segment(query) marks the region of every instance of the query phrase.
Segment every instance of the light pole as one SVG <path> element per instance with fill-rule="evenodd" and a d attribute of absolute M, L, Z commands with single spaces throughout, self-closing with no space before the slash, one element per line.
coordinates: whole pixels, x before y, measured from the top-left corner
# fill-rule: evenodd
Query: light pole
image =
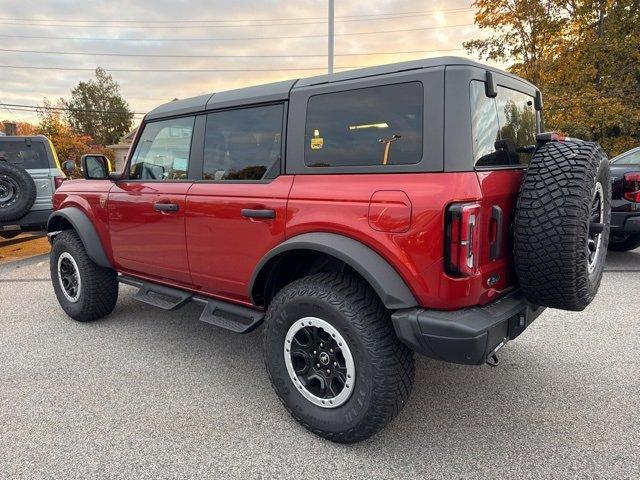
<path fill-rule="evenodd" d="M 331 74 L 333 73 L 334 54 L 334 0 L 328 0 L 329 5 L 328 6 L 328 73 Z"/>

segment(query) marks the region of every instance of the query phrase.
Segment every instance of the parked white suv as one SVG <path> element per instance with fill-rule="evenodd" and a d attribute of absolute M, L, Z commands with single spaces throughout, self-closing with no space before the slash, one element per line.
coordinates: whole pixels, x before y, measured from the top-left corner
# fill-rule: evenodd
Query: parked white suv
<path fill-rule="evenodd" d="M 0 237 L 6 239 L 14 237 L 23 231 L 35 231 L 44 230 L 53 207 L 52 202 L 53 193 L 65 178 L 60 168 L 55 150 L 49 139 L 43 136 L 2 136 L 0 140 Z"/>

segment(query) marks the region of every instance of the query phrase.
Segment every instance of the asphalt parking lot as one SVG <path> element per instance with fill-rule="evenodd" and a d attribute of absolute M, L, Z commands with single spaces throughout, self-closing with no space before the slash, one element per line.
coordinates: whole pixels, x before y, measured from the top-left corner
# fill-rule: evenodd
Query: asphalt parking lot
<path fill-rule="evenodd" d="M 498 368 L 456 366 L 418 358 L 414 393 L 406 409 L 387 429 L 364 443 L 348 446 L 331 444 L 312 435 L 289 418 L 271 389 L 262 364 L 260 330 L 242 337 L 199 322 L 197 305 L 175 312 L 164 312 L 133 301 L 134 288 L 122 287 L 118 305 L 112 316 L 92 324 L 79 324 L 67 318 L 58 306 L 48 277 L 48 259 L 45 254 L 0 265 L 0 478 L 314 478 L 640 478 L 640 319 L 637 296 L 640 291 L 640 252 L 610 255 L 600 293 L 592 305 L 582 313 L 547 310 L 525 334 L 502 349 Z"/>

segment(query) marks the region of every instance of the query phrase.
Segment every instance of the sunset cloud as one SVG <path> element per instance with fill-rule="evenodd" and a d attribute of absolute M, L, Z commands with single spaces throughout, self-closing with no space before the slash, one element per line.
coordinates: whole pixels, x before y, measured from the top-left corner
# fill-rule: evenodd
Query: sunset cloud
<path fill-rule="evenodd" d="M 5 2 L 0 15 L 0 65 L 17 67 L 32 66 L 85 69 L 104 68 L 120 83 L 123 95 L 136 112 L 145 112 L 176 97 L 183 98 L 200 94 L 273 81 L 317 75 L 325 72 L 327 47 L 326 0 L 212 1 L 159 0 L 152 3 L 115 0 L 107 2 L 85 2 L 23 0 L 19 2 Z M 373 3 L 353 0 L 337 0 L 336 5 L 335 70 L 443 55 L 468 56 L 464 50 L 446 51 L 452 49 L 460 49 L 463 41 L 479 36 L 479 31 L 473 24 L 473 11 L 468 0 L 430 1 L 406 0 L 384 0 Z M 0 67 L 0 102 L 34 105 L 46 97 L 52 100 L 68 96 L 71 87 L 93 75 L 90 71 L 43 70 Z M 119 72 L 118 69 L 153 70 L 240 70 L 236 72 L 163 73 L 155 72 Z M 4 107 L 0 116 L 34 122 L 34 114 L 15 111 L 11 117 Z M 19 53 L 6 50 L 25 50 L 45 52 L 72 52 L 68 55 L 49 53 Z M 115 56 L 78 55 L 78 53 L 111 53 Z M 270 58 L 241 58 L 248 55 L 270 55 Z M 198 55 L 218 55 L 222 58 L 197 58 Z M 374 55 L 349 55 L 357 53 L 374 53 Z M 165 58 L 153 55 L 173 56 Z"/>

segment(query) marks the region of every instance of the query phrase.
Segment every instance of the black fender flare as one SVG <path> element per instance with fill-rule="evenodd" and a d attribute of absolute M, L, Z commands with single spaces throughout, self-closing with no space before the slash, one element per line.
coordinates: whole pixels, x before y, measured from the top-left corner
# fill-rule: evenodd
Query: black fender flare
<path fill-rule="evenodd" d="M 52 213 L 47 222 L 47 233 L 54 233 L 61 230 L 62 220 L 66 220 L 78 234 L 83 244 L 88 256 L 98 265 L 102 267 L 113 268 L 107 257 L 99 236 L 93 224 L 89 218 L 81 209 L 74 207 L 66 207 Z"/>
<path fill-rule="evenodd" d="M 418 303 L 406 283 L 392 266 L 381 256 L 369 247 L 354 239 L 338 234 L 317 232 L 298 235 L 285 241 L 268 252 L 257 265 L 252 275 L 249 287 L 249 294 L 255 305 L 254 289 L 264 267 L 273 259 L 279 255 L 289 251 L 298 250 L 313 250 L 330 255 L 342 261 L 351 267 L 357 272 L 368 282 L 378 295 L 387 309 L 394 310 L 415 307 Z"/>

